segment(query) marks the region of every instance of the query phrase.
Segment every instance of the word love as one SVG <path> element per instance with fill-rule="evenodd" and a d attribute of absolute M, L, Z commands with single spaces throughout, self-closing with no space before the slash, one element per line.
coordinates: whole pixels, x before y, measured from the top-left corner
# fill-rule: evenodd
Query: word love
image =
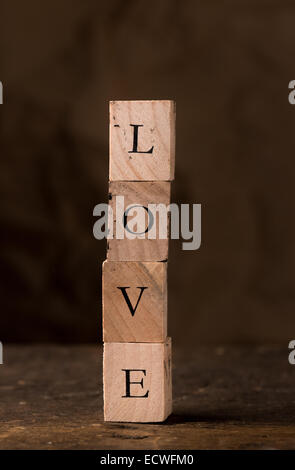
<path fill-rule="evenodd" d="M 172 347 L 171 338 L 167 337 L 167 274 L 170 218 L 172 223 L 172 238 L 189 240 L 183 249 L 197 249 L 200 244 L 200 206 L 193 207 L 192 231 L 190 231 L 190 214 L 188 205 L 170 204 L 171 182 L 174 178 L 175 154 L 175 103 L 170 100 L 144 101 L 110 101 L 110 136 L 109 199 L 108 204 L 99 204 L 94 207 L 93 214 L 97 219 L 92 229 L 95 239 L 107 239 L 107 258 L 104 262 L 102 271 L 103 327 L 104 352 L 103 357 L 104 383 L 104 420 L 112 422 L 164 422 L 172 411 Z M 118 460 L 107 457 L 102 464 L 118 464 Z M 125 460 L 124 464 L 130 467 L 133 462 Z"/>

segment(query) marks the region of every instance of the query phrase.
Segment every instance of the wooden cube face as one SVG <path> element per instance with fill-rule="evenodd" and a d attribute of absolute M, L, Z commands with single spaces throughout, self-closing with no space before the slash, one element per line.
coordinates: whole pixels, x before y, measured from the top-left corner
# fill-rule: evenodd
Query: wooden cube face
<path fill-rule="evenodd" d="M 105 261 L 103 265 L 103 338 L 104 342 L 165 342 L 167 335 L 167 262 L 119 262 Z"/>
<path fill-rule="evenodd" d="M 166 220 L 163 215 L 153 218 L 148 208 L 148 204 L 160 204 L 167 207 L 170 203 L 170 187 L 171 183 L 167 182 L 111 182 L 109 185 L 109 203 L 113 212 L 114 217 L 113 232 L 114 232 L 113 239 L 108 239 L 108 251 L 107 256 L 108 260 L 119 261 L 160 261 L 167 260 L 168 256 L 169 214 Z M 134 226 L 131 229 L 132 219 L 130 224 L 129 217 L 126 217 L 126 225 L 124 231 L 124 239 L 119 239 L 117 220 L 121 227 L 124 214 L 128 215 L 132 213 L 127 208 L 138 206 L 141 210 L 145 219 L 141 230 L 133 230 Z M 160 221 L 167 229 L 167 238 L 160 238 L 158 229 Z M 149 239 L 151 225 L 156 228 L 156 239 Z M 142 234 L 133 239 L 126 238 L 130 232 L 142 232 Z"/>
<path fill-rule="evenodd" d="M 156 101 L 110 101 L 110 181 L 169 181 L 174 179 L 175 145 L 175 101 L 163 100 Z"/>
<path fill-rule="evenodd" d="M 131 422 L 163 422 L 172 411 L 172 387 L 171 364 L 171 340 L 169 337 L 165 343 L 104 343 L 104 421 Z"/>

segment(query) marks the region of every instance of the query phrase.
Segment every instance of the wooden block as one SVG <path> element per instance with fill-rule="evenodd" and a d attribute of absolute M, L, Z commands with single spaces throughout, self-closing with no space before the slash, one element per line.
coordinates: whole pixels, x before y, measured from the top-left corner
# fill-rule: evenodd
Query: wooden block
<path fill-rule="evenodd" d="M 134 239 L 118 239 L 117 234 L 116 220 L 122 221 L 122 215 L 128 206 L 133 205 L 138 205 L 145 209 L 149 204 L 163 204 L 168 207 L 170 200 L 170 189 L 171 183 L 162 181 L 160 182 L 110 182 L 109 187 L 109 203 L 113 211 L 115 221 L 114 226 L 114 238 L 108 240 L 108 251 L 107 256 L 108 260 L 119 261 L 160 261 L 167 260 L 168 256 L 168 237 L 165 239 L 160 239 L 157 232 L 157 239 L 148 239 L 148 232 L 141 235 Z M 117 214 L 118 207 L 118 201 L 117 196 L 124 196 L 124 207 L 122 207 L 119 214 Z M 144 228 L 148 226 L 150 217 L 146 211 L 142 208 L 143 217 L 147 218 Z M 167 219 L 167 231 L 169 228 L 169 216 Z M 159 220 L 155 220 L 154 223 L 158 224 Z M 127 219 L 128 223 L 128 227 L 130 226 L 129 219 Z M 125 229 L 125 236 L 127 234 Z"/>
<path fill-rule="evenodd" d="M 169 337 L 165 343 L 104 343 L 104 421 L 131 422 L 163 422 L 172 411 L 172 387 L 171 364 L 171 340 Z"/>
<path fill-rule="evenodd" d="M 103 338 L 104 342 L 137 342 L 141 343 L 146 342 L 165 342 L 167 335 L 167 262 L 121 262 L 105 261 L 103 265 Z"/>
<path fill-rule="evenodd" d="M 175 102 L 168 100 L 152 101 L 110 101 L 110 181 L 169 181 L 174 179 L 175 153 Z"/>

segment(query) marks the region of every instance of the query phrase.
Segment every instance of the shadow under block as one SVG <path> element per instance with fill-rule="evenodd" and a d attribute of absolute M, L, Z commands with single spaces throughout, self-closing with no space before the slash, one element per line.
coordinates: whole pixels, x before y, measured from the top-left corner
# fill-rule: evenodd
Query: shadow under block
<path fill-rule="evenodd" d="M 153 101 L 110 101 L 110 166 L 109 173 L 111 181 L 169 181 L 174 179 L 175 151 L 175 102 L 167 100 Z"/>
<path fill-rule="evenodd" d="M 105 261 L 103 264 L 103 338 L 104 342 L 149 342 L 165 342 L 167 335 L 167 262 L 121 262 Z"/>
<path fill-rule="evenodd" d="M 104 421 L 131 422 L 163 422 L 172 411 L 172 381 L 171 338 L 167 338 L 166 343 L 104 343 Z"/>
<path fill-rule="evenodd" d="M 108 239 L 108 246 L 107 259 L 115 261 L 160 261 L 167 260 L 168 256 L 169 232 L 169 216 L 166 222 L 163 216 L 161 216 L 161 223 L 167 227 L 167 235 L 166 239 L 160 239 L 159 234 L 159 217 L 157 216 L 154 221 L 156 232 L 156 239 L 148 239 L 148 232 L 133 239 L 125 238 L 128 234 L 126 228 L 124 231 L 124 239 L 117 239 L 117 220 L 122 228 L 123 215 L 129 205 L 135 205 L 140 206 L 138 210 L 138 215 L 143 218 L 143 224 L 140 230 L 132 225 L 132 219 L 134 220 L 135 215 L 127 211 L 127 226 L 134 232 L 145 231 L 149 224 L 150 220 L 150 214 L 143 208 L 147 208 L 148 204 L 163 204 L 167 207 L 170 203 L 170 189 L 171 183 L 163 181 L 159 182 L 109 182 L 109 204 L 112 209 L 114 218 L 113 231 L 114 232 L 113 239 Z M 124 206 L 120 205 L 118 196 L 124 196 Z"/>

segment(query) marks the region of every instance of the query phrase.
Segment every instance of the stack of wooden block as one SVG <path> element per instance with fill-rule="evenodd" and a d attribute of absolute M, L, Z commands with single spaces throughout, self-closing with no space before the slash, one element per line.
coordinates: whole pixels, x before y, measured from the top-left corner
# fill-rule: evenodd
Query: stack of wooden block
<path fill-rule="evenodd" d="M 171 338 L 167 338 L 167 280 L 168 238 L 161 239 L 158 232 L 155 239 L 147 239 L 148 226 L 143 235 L 133 239 L 116 237 L 116 229 L 114 225 L 114 238 L 108 240 L 107 260 L 103 263 L 103 329 L 104 351 L 104 417 L 106 421 L 131 422 L 160 422 L 165 420 L 172 410 L 171 342 Z M 117 196 L 124 196 L 123 214 L 128 224 L 126 207 L 130 205 L 147 208 L 149 204 L 170 204 L 170 190 L 171 182 L 174 178 L 175 152 L 175 102 L 166 101 L 120 101 L 110 102 L 110 164 L 109 201 L 115 220 L 119 215 Z"/>

